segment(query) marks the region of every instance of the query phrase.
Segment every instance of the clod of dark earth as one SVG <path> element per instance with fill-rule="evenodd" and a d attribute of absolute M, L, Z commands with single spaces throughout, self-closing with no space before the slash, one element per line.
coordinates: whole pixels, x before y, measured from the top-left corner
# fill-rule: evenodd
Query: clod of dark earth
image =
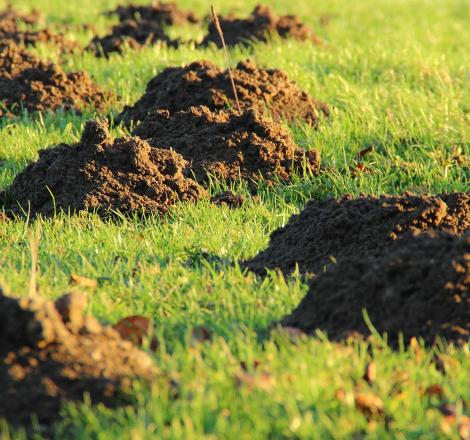
<path fill-rule="evenodd" d="M 457 235 L 461 235 L 470 229 L 470 194 L 458 192 L 433 196 L 427 195 L 419 196 L 406 193 L 399 196 L 383 196 L 379 197 L 363 196 L 356 198 L 348 196 L 339 199 L 311 200 L 300 214 L 292 216 L 286 226 L 274 231 L 271 235 L 268 248 L 250 260 L 241 264 L 260 275 L 266 274 L 266 269 L 279 269 L 286 275 L 293 273 L 297 264 L 301 274 L 309 272 L 319 274 L 335 261 L 340 262 L 347 258 L 354 258 L 358 260 L 368 257 L 378 257 L 404 233 L 412 231 L 444 231 Z"/>
<path fill-rule="evenodd" d="M 119 6 L 114 10 L 109 12 L 108 14 L 116 14 L 121 22 L 131 19 L 136 20 L 147 20 L 155 22 L 161 25 L 184 25 L 190 23 L 194 24 L 199 22 L 197 16 L 191 11 L 181 10 L 174 2 L 164 3 L 159 1 L 146 6 L 138 5 L 133 5 Z"/>
<path fill-rule="evenodd" d="M 19 28 L 19 23 L 26 25 L 37 25 L 40 20 L 40 15 L 38 11 L 34 11 L 29 14 L 22 14 L 10 7 L 0 11 L 0 41 L 4 43 L 9 41 L 19 45 L 30 46 L 35 46 L 42 43 L 52 44 L 57 46 L 64 52 L 72 52 L 79 49 L 79 44 L 66 38 L 61 34 L 56 34 L 46 29 L 34 30 L 23 30 Z"/>
<path fill-rule="evenodd" d="M 231 208 L 238 208 L 242 206 L 246 201 L 246 197 L 237 194 L 230 190 L 228 190 L 211 197 L 211 203 L 214 203 L 216 205 L 223 205 L 227 206 Z"/>
<path fill-rule="evenodd" d="M 0 100 L 1 104 L 0 113 L 0 118 L 7 115 L 18 115 L 24 110 L 31 112 L 39 112 L 54 111 L 60 109 L 79 112 L 88 108 L 103 110 L 107 101 L 111 99 L 112 95 L 102 91 L 100 87 L 94 83 L 88 74 L 84 72 L 65 73 L 59 65 L 43 61 L 11 42 L 0 43 Z"/>
<path fill-rule="evenodd" d="M 227 46 L 234 46 L 238 44 L 248 45 L 254 42 L 262 42 L 267 43 L 271 35 L 277 35 L 283 38 L 291 38 L 303 41 L 310 41 L 317 44 L 321 41 L 313 32 L 310 28 L 303 24 L 299 17 L 293 15 L 289 15 L 278 17 L 269 6 L 257 5 L 251 15 L 246 18 L 242 19 L 237 18 L 231 15 L 226 17 L 219 17 L 220 24 L 224 35 L 225 42 Z M 206 46 L 210 44 L 215 44 L 220 48 L 222 45 L 215 23 L 211 22 L 208 28 L 208 33 L 204 38 L 201 45 Z"/>
<path fill-rule="evenodd" d="M 165 213 L 174 204 L 179 201 L 193 201 L 207 196 L 205 190 L 187 176 L 190 172 L 184 159 L 175 151 L 152 148 L 148 143 L 136 137 L 124 137 L 113 140 L 109 134 L 107 124 L 102 121 L 88 121 L 85 127 L 80 142 L 72 146 L 63 144 L 39 152 L 39 159 L 25 168 L 15 179 L 7 191 L 8 197 L 23 208 L 15 210 L 19 215 L 23 211 L 49 216 L 60 210 L 74 212 L 82 210 L 87 211 L 95 211 L 99 214 L 105 216 L 117 211 L 125 214 L 144 213 Z"/>
<path fill-rule="evenodd" d="M 331 339 L 343 339 L 352 334 L 367 337 L 371 332 L 364 320 L 362 309 L 366 309 L 372 324 L 380 334 L 387 333 L 387 341 L 394 347 L 398 346 L 400 332 L 406 344 L 412 337 L 423 338 L 426 344 L 433 344 L 439 338 L 458 344 L 468 344 L 470 335 L 470 234 L 460 237 L 444 232 L 417 232 L 407 234 L 387 249 L 380 256 L 346 258 L 312 280 L 307 294 L 293 313 L 282 320 L 282 325 L 297 328 L 311 334 L 317 329 L 325 331 Z"/>
<path fill-rule="evenodd" d="M 126 45 L 133 49 L 138 49 L 148 45 L 153 45 L 159 42 L 171 47 L 177 48 L 179 42 L 170 38 L 166 33 L 163 27 L 159 23 L 149 20 L 138 20 L 130 19 L 120 23 L 113 27 L 111 33 L 103 37 L 95 36 L 86 49 L 90 51 L 98 57 L 104 56 L 107 57 L 112 53 L 122 54 Z"/>
<path fill-rule="evenodd" d="M 234 95 L 228 71 L 219 68 L 209 61 L 198 61 L 183 67 L 171 67 L 166 69 L 153 78 L 147 85 L 145 94 L 132 106 L 126 106 L 120 115 L 116 118 L 117 122 L 123 122 L 128 125 L 132 122 L 136 123 L 143 120 L 145 116 L 158 110 L 165 109 L 171 112 L 186 110 L 193 106 L 203 105 L 214 111 L 230 108 L 236 108 Z M 320 115 L 328 116 L 329 112 L 325 104 L 314 99 L 305 92 L 299 89 L 296 83 L 290 80 L 282 70 L 258 68 L 253 61 L 247 60 L 239 63 L 232 73 L 241 109 L 254 108 L 260 112 L 268 112 L 276 121 L 301 119 L 313 125 L 317 125 Z"/>
<path fill-rule="evenodd" d="M 281 179 L 286 180 L 290 179 L 294 171 L 300 173 L 304 171 L 317 173 L 319 164 L 319 154 L 314 150 L 306 151 L 296 146 L 287 130 L 277 123 L 262 117 L 254 110 L 248 110 L 241 113 L 226 111 L 211 112 L 207 107 L 193 107 L 186 111 L 171 113 L 166 110 L 159 110 L 150 115 L 134 129 L 133 134 L 147 140 L 153 146 L 157 148 L 171 149 L 182 155 L 188 162 L 198 182 L 208 182 L 208 173 L 218 179 L 234 181 L 242 179 L 252 183 L 256 182 L 263 178 L 267 180 Z"/>
<path fill-rule="evenodd" d="M 66 402 L 83 402 L 84 393 L 89 395 L 92 403 L 101 402 L 110 406 L 118 405 L 131 391 L 131 382 L 136 379 L 151 381 L 156 370 L 151 359 L 146 353 L 133 346 L 131 342 L 123 340 L 117 332 L 110 327 L 103 326 L 93 318 L 85 315 L 86 297 L 79 293 L 68 294 L 58 299 L 55 303 L 36 297 L 18 299 L 5 296 L 0 289 L 0 418 L 5 418 L 14 426 L 30 427 L 34 415 L 47 436 L 52 423 L 59 419 L 61 406 Z"/>

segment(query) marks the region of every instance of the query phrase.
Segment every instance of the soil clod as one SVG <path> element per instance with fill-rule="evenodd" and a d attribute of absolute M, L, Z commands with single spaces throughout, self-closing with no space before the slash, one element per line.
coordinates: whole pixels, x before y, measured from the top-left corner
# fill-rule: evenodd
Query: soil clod
<path fill-rule="evenodd" d="M 211 203 L 214 203 L 216 205 L 225 205 L 231 208 L 238 208 L 242 206 L 246 201 L 246 197 L 237 194 L 230 190 L 227 190 L 216 195 L 211 198 Z"/>
<path fill-rule="evenodd" d="M 158 1 L 146 6 L 138 5 L 133 5 L 119 6 L 114 10 L 109 12 L 112 14 L 117 14 L 121 22 L 131 19 L 136 20 L 147 20 L 155 22 L 161 25 L 184 25 L 190 23 L 194 24 L 199 22 L 197 16 L 191 11 L 181 10 L 174 1 L 166 3 Z"/>
<path fill-rule="evenodd" d="M 102 91 L 100 87 L 94 83 L 88 74 L 84 72 L 65 73 L 59 65 L 43 61 L 11 42 L 0 43 L 0 100 L 1 104 L 0 117 L 8 115 L 18 115 L 24 110 L 31 112 L 39 112 L 54 111 L 59 109 L 75 111 L 79 112 L 89 107 L 99 110 L 103 110 L 107 101 L 111 98 L 111 94 Z"/>
<path fill-rule="evenodd" d="M 231 46 L 239 44 L 247 45 L 257 41 L 265 43 L 269 41 L 270 36 L 277 35 L 283 38 L 291 38 L 303 41 L 310 41 L 314 43 L 319 43 L 320 41 L 310 28 L 303 24 L 299 17 L 294 15 L 289 15 L 278 17 L 269 6 L 261 5 L 257 5 L 249 17 L 243 19 L 237 18 L 232 15 L 225 17 L 219 17 L 220 24 L 223 31 L 226 45 Z M 206 46 L 212 43 L 216 44 L 218 47 L 222 47 L 221 41 L 214 23 L 210 23 L 208 29 L 208 33 L 204 38 L 201 45 Z"/>
<path fill-rule="evenodd" d="M 364 320 L 363 309 L 367 310 L 371 323 L 380 334 L 387 333 L 389 342 L 394 346 L 398 345 L 399 333 L 403 334 L 406 344 L 412 337 L 423 338 L 427 344 L 432 344 L 440 337 L 459 344 L 467 344 L 470 336 L 470 234 L 459 237 L 443 232 L 407 233 L 379 256 L 360 258 L 346 258 L 311 281 L 308 293 L 293 313 L 282 320 L 282 324 L 289 327 L 295 327 L 312 334 L 317 328 L 325 331 L 331 339 L 344 339 L 350 334 L 358 334 L 366 337 L 372 333 Z"/>
<path fill-rule="evenodd" d="M 111 33 L 103 37 L 94 37 L 88 46 L 87 49 L 94 53 L 97 57 L 103 56 L 107 57 L 112 53 L 122 54 L 126 45 L 132 49 L 139 49 L 148 45 L 153 45 L 159 42 L 163 43 L 170 47 L 178 47 L 178 41 L 170 38 L 166 33 L 163 27 L 159 23 L 149 20 L 138 20 L 130 19 L 120 23 L 113 27 Z"/>
<path fill-rule="evenodd" d="M 199 182 L 208 182 L 208 173 L 219 179 L 235 181 L 242 179 L 252 182 L 259 181 L 261 177 L 268 180 L 281 179 L 288 180 L 295 171 L 300 173 L 304 170 L 315 173 L 318 169 L 319 157 L 315 150 L 306 151 L 296 146 L 287 130 L 278 124 L 263 118 L 255 110 L 249 110 L 242 113 L 224 111 L 212 112 L 206 107 L 193 107 L 187 111 L 176 112 L 172 114 L 166 110 L 160 110 L 150 115 L 134 130 L 133 134 L 147 140 L 153 147 L 171 149 L 179 153 L 189 162 L 193 172 Z"/>
<path fill-rule="evenodd" d="M 125 395 L 130 389 L 131 381 L 137 378 L 150 381 L 155 372 L 152 360 L 148 355 L 120 337 L 112 328 L 103 326 L 94 319 L 83 314 L 86 301 L 83 295 L 78 293 L 68 294 L 54 303 L 38 297 L 17 299 L 5 296 L 0 290 L 0 418 L 5 418 L 14 426 L 30 426 L 32 417 L 36 416 L 39 423 L 47 428 L 59 418 L 61 405 L 68 401 L 83 401 L 84 392 L 89 395 L 92 403 L 117 404 L 116 397 Z"/>
<path fill-rule="evenodd" d="M 230 108 L 235 108 L 235 100 L 228 71 L 219 68 L 209 61 L 198 61 L 183 67 L 169 67 L 155 77 L 148 83 L 145 94 L 132 106 L 125 107 L 122 113 L 117 117 L 117 121 L 123 121 L 127 124 L 136 123 L 143 120 L 145 116 L 157 110 L 166 109 L 172 112 L 186 110 L 193 106 L 205 106 L 214 111 Z M 258 68 L 253 61 L 247 60 L 238 64 L 236 69 L 231 69 L 240 104 L 242 110 L 254 108 L 261 112 L 268 111 L 274 120 L 291 120 L 301 119 L 313 125 L 317 124 L 320 115 L 329 115 L 327 105 L 312 98 L 305 92 L 299 89 L 296 83 L 290 80 L 282 70 Z"/>
<path fill-rule="evenodd" d="M 186 161 L 175 151 L 152 148 L 148 143 L 136 137 L 126 137 L 113 140 L 108 132 L 107 123 L 100 121 L 89 121 L 86 125 L 80 142 L 74 145 L 61 144 L 53 148 L 46 149 L 39 151 L 39 159 L 25 168 L 15 179 L 8 192 L 11 199 L 17 201 L 24 211 L 29 211 L 34 215 L 38 214 L 49 216 L 60 210 L 75 212 L 80 210 L 95 211 L 101 215 L 106 215 L 113 211 L 119 211 L 126 214 L 141 213 L 165 213 L 171 205 L 179 201 L 194 201 L 207 194 L 195 181 L 185 175 L 189 173 Z"/>
<path fill-rule="evenodd" d="M 271 235 L 269 247 L 246 263 L 246 267 L 259 274 L 264 274 L 266 270 L 279 268 L 285 275 L 293 272 L 297 264 L 301 273 L 311 272 L 318 274 L 334 262 L 340 262 L 346 258 L 354 258 L 360 260 L 368 256 L 377 257 L 404 233 L 412 231 L 445 231 L 459 236 L 470 229 L 470 195 L 466 193 L 452 193 L 434 196 L 405 194 L 400 196 L 363 197 L 355 198 L 347 196 L 340 199 L 314 200 L 309 202 L 301 213 L 292 217 L 286 226 L 274 231 Z"/>

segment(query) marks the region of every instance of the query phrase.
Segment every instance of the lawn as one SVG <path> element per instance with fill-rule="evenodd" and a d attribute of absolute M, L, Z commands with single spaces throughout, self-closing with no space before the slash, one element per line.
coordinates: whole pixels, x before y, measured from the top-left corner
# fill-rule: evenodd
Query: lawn
<path fill-rule="evenodd" d="M 270 232 L 282 225 L 310 199 L 345 195 L 421 192 L 470 191 L 470 163 L 453 161 L 455 154 L 470 157 L 470 2 L 461 0 L 325 0 L 292 2 L 280 0 L 269 2 L 278 13 L 296 13 L 319 34 L 324 43 L 318 46 L 289 40 L 254 45 L 252 49 L 231 49 L 231 64 L 251 56 L 260 66 L 282 69 L 305 90 L 331 107 L 331 117 L 314 129 L 300 122 L 289 126 L 299 146 L 320 151 L 325 172 L 318 177 L 295 178 L 292 182 L 259 189 L 259 195 L 237 210 L 204 202 L 177 205 L 167 216 L 105 220 L 93 215 L 59 216 L 48 219 L 0 223 L 0 284 L 4 291 L 19 296 L 28 295 L 31 272 L 31 245 L 38 241 L 37 286 L 41 295 L 53 299 L 77 287 L 70 284 L 71 273 L 97 280 L 97 287 L 87 289 L 90 304 L 87 312 L 107 324 L 129 315 L 142 315 L 151 318 L 161 347 L 152 355 L 159 372 L 151 387 L 136 383 L 132 404 L 110 409 L 82 404 L 64 404 L 62 421 L 56 427 L 57 438 L 134 439 L 223 439 L 459 438 L 458 425 L 442 415 L 439 405 L 454 404 L 458 419 L 470 401 L 470 347 L 423 348 L 419 343 L 398 351 L 388 347 L 378 334 L 369 342 L 332 343 L 321 332 L 315 338 L 295 337 L 284 331 L 270 331 L 272 323 L 289 313 L 306 293 L 307 283 L 298 274 L 286 279 L 275 271 L 262 280 L 235 264 L 267 247 Z M 148 81 L 165 67 L 207 58 L 224 67 L 224 53 L 215 48 L 199 49 L 190 44 L 177 49 L 157 46 L 97 60 L 92 54 L 65 55 L 62 61 L 67 71 L 86 70 L 104 89 L 113 91 L 117 97 L 107 109 L 114 114 L 140 97 Z M 78 139 L 85 122 L 94 114 L 26 115 L 0 125 L 0 189 L 7 187 L 28 162 L 35 160 L 39 149 Z M 118 0 L 20 0 L 16 6 L 26 11 L 35 6 L 45 14 L 48 26 L 59 29 L 65 25 L 93 23 L 101 35 L 117 20 L 100 14 L 122 3 Z M 358 394 L 375 396 L 383 402 L 383 410 L 370 417 L 353 403 Z M 219 14 L 233 10 L 242 15 L 249 14 L 257 1 L 245 0 L 236 3 L 222 0 L 215 4 Z M 184 39 L 203 37 L 203 26 L 185 26 L 171 31 Z M 92 31 L 68 25 L 67 35 L 86 45 L 92 37 Z M 370 173 L 350 173 L 360 150 L 374 148 L 363 160 Z M 209 13 L 209 4 L 201 0 L 180 0 L 180 4 L 201 14 Z M 1 438 L 21 438 L 26 434 L 0 423 Z M 33 49 L 43 57 L 58 61 L 60 55 L 49 46 Z M 362 378 L 369 363 L 376 365 L 376 380 Z M 210 187 L 213 195 L 226 187 L 222 181 Z M 234 184 L 234 190 L 249 195 L 246 185 Z M 125 134 L 123 127 L 114 127 L 113 134 Z M 199 338 L 201 327 L 211 338 Z"/>

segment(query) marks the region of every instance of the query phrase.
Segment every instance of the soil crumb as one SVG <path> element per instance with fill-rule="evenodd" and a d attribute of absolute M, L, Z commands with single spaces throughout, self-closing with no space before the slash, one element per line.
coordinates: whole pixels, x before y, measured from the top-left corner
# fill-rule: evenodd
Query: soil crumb
<path fill-rule="evenodd" d="M 277 35 L 283 38 L 291 38 L 303 41 L 310 41 L 317 44 L 321 41 L 309 27 L 302 23 L 299 17 L 295 15 L 289 15 L 278 17 L 269 6 L 261 5 L 257 5 L 249 17 L 243 19 L 237 18 L 232 15 L 225 17 L 219 17 L 220 25 L 224 35 L 225 42 L 227 46 L 234 46 L 238 44 L 248 45 L 257 41 L 265 43 L 269 41 L 270 36 Z M 219 34 L 216 27 L 211 20 L 208 29 L 208 33 L 204 38 L 201 45 L 206 46 L 212 43 L 216 44 L 221 49 L 222 45 Z"/>
<path fill-rule="evenodd" d="M 373 325 L 380 334 L 387 333 L 391 346 L 398 346 L 398 333 L 402 332 L 406 344 L 412 336 L 423 338 L 427 344 L 433 344 L 438 336 L 459 344 L 467 344 L 470 336 L 470 234 L 460 237 L 443 232 L 416 232 L 406 234 L 378 257 L 356 258 L 347 258 L 311 281 L 309 291 L 296 310 L 282 321 L 282 325 L 298 328 L 308 333 L 320 329 L 333 339 L 339 339 L 358 334 L 366 337 L 371 333 L 363 319 L 362 309 L 366 309 Z"/>
<path fill-rule="evenodd" d="M 191 11 L 182 10 L 173 2 L 166 3 L 158 1 L 146 6 L 138 5 L 133 5 L 119 6 L 114 10 L 109 12 L 109 14 L 116 14 L 121 22 L 131 19 L 134 20 L 147 20 L 155 22 L 161 25 L 184 25 L 190 23 L 194 24 L 199 22 L 197 16 Z"/>
<path fill-rule="evenodd" d="M 72 110 L 78 112 L 90 107 L 99 111 L 104 110 L 106 102 L 111 99 L 111 94 L 102 91 L 100 87 L 94 83 L 86 72 L 65 73 L 59 65 L 43 61 L 28 52 L 23 48 L 11 42 L 0 43 L 0 100 L 1 104 L 0 113 L 0 118 L 7 115 L 20 115 L 24 109 L 29 112 L 39 112 L 54 111 L 60 109 L 67 111 Z"/>
<path fill-rule="evenodd" d="M 72 52 L 80 49 L 79 44 L 71 40 L 67 39 L 64 35 L 60 34 L 54 33 L 47 29 L 33 30 L 23 28 L 25 27 L 38 24 L 40 20 L 41 15 L 38 11 L 34 10 L 29 14 L 23 14 L 10 7 L 0 11 L 0 39 L 3 43 L 9 41 L 19 45 L 30 46 L 35 46 L 38 44 L 52 44 L 56 46 L 63 52 Z"/>
<path fill-rule="evenodd" d="M 74 212 L 82 210 L 95 211 L 101 215 L 108 215 L 112 211 L 119 211 L 126 214 L 141 213 L 165 213 L 171 205 L 179 201 L 194 201 L 206 195 L 204 190 L 194 181 L 186 176 L 190 171 L 186 168 L 187 162 L 175 151 L 152 148 L 147 142 L 135 137 L 124 137 L 113 140 L 108 131 L 107 123 L 103 121 L 87 121 L 80 142 L 74 145 L 61 144 L 55 147 L 39 151 L 39 159 L 25 168 L 15 179 L 8 192 L 10 200 L 16 201 L 25 211 L 30 211 L 34 215 L 52 216 L 58 210 Z"/>
<path fill-rule="evenodd" d="M 427 195 L 419 196 L 406 193 L 400 196 L 382 196 L 378 198 L 370 196 L 364 196 L 357 198 L 346 196 L 340 199 L 328 199 L 323 201 L 311 200 L 300 214 L 292 216 L 286 226 L 275 231 L 271 234 L 269 247 L 244 264 L 251 270 L 262 275 L 266 270 L 279 268 L 285 275 L 292 273 L 298 264 L 300 273 L 310 272 L 318 274 L 335 261 L 339 262 L 346 258 L 353 258 L 360 260 L 368 256 L 375 257 L 379 255 L 404 233 L 411 231 L 445 231 L 459 236 L 470 229 L 470 195 L 466 193 L 455 193 L 433 196 Z"/>
<path fill-rule="evenodd" d="M 146 115 L 160 109 L 166 109 L 172 112 L 186 110 L 193 106 L 205 106 L 214 111 L 230 108 L 237 108 L 228 72 L 219 68 L 210 61 L 198 61 L 183 67 L 173 67 L 167 68 L 152 79 L 148 84 L 144 95 L 132 106 L 126 106 L 120 115 L 115 119 L 119 122 L 123 121 L 128 125 L 132 122 L 136 123 L 144 119 Z M 301 119 L 315 126 L 321 114 L 327 116 L 330 112 L 325 104 L 314 99 L 305 92 L 299 89 L 296 83 L 290 80 L 282 70 L 258 68 L 252 60 L 247 60 L 239 63 L 232 72 L 241 109 L 254 108 L 260 112 L 268 111 L 272 118 L 277 121 Z"/>
<path fill-rule="evenodd" d="M 306 151 L 296 146 L 287 130 L 277 123 L 262 117 L 254 110 L 247 110 L 241 114 L 227 111 L 212 112 L 206 107 L 193 107 L 186 111 L 171 113 L 167 110 L 159 110 L 149 116 L 134 130 L 133 134 L 147 140 L 153 147 L 171 149 L 179 153 L 189 162 L 193 172 L 199 182 L 208 182 L 208 173 L 219 179 L 235 181 L 240 179 L 256 182 L 262 177 L 267 180 L 281 179 L 288 180 L 294 171 L 301 173 L 304 169 L 314 173 L 319 169 L 319 154 L 315 151 Z"/>
<path fill-rule="evenodd" d="M 85 315 L 86 295 L 76 292 L 62 296 L 55 303 L 38 297 L 18 298 L 6 297 L 0 289 L 0 416 L 15 426 L 31 426 L 31 418 L 35 415 L 43 428 L 50 429 L 52 423 L 58 420 L 61 406 L 66 401 L 83 401 L 83 394 L 88 393 L 92 403 L 117 404 L 116 398 L 130 390 L 131 381 L 137 378 L 150 381 L 155 372 L 152 360 L 147 354 L 123 339 L 110 327 L 103 326 L 93 318 Z"/>
<path fill-rule="evenodd" d="M 151 20 L 139 20 L 129 19 L 118 24 L 113 27 L 111 33 L 103 37 L 95 36 L 86 49 L 90 51 L 98 57 L 107 57 L 112 53 L 122 54 L 126 46 L 132 49 L 139 49 L 145 46 L 153 45 L 159 42 L 171 47 L 178 48 L 179 42 L 170 38 L 166 33 L 161 24 Z"/>
<path fill-rule="evenodd" d="M 227 206 L 231 208 L 238 208 L 242 206 L 246 201 L 246 197 L 237 194 L 230 190 L 228 190 L 211 197 L 211 203 L 222 206 L 223 205 Z"/>

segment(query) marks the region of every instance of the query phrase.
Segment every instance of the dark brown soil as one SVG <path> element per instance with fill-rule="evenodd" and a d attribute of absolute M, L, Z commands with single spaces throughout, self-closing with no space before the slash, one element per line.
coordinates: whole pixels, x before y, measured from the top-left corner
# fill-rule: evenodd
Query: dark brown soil
<path fill-rule="evenodd" d="M 111 94 L 103 92 L 99 86 L 95 84 L 87 73 L 81 72 L 65 73 L 59 65 L 42 61 L 22 48 L 12 43 L 0 43 L 0 117 L 13 114 L 19 114 L 24 110 L 31 112 L 38 112 L 54 111 L 58 109 L 80 111 L 90 107 L 99 111 L 104 109 L 106 101 L 111 98 Z"/>
<path fill-rule="evenodd" d="M 160 109 L 166 109 L 172 112 L 186 110 L 193 106 L 203 105 L 214 111 L 229 108 L 236 108 L 233 91 L 227 70 L 222 70 L 209 61 L 198 61 L 183 67 L 172 67 L 166 69 L 155 77 L 148 83 L 145 94 L 131 107 L 127 106 L 117 118 L 118 122 L 123 121 L 127 124 L 143 120 L 146 115 Z M 326 105 L 312 98 L 306 93 L 299 89 L 295 82 L 291 81 L 284 72 L 276 69 L 267 69 L 257 68 L 252 61 L 248 60 L 238 64 L 236 69 L 232 71 L 239 101 L 242 109 L 254 108 L 261 112 L 268 110 L 274 120 L 291 120 L 302 119 L 314 125 L 318 122 L 319 114 L 328 115 L 328 109 Z"/>
<path fill-rule="evenodd" d="M 155 21 L 147 20 L 139 20 L 129 19 L 113 27 L 111 33 L 103 37 L 94 37 L 87 49 L 91 51 L 98 57 L 104 56 L 107 57 L 113 52 L 122 54 L 126 45 L 133 49 L 138 49 L 144 46 L 156 44 L 158 42 L 164 43 L 171 47 L 178 47 L 178 41 L 170 39 L 161 25 Z"/>
<path fill-rule="evenodd" d="M 266 269 L 278 268 L 286 275 L 294 271 L 297 263 L 301 273 L 311 272 L 320 273 L 333 262 L 349 258 L 360 260 L 368 256 L 377 257 L 399 237 L 408 231 L 444 231 L 459 235 L 470 229 L 470 195 L 466 193 L 454 193 L 435 196 L 419 196 L 408 194 L 400 196 L 363 197 L 353 198 L 349 196 L 339 199 L 330 199 L 323 201 L 311 200 L 301 213 L 292 217 L 286 226 L 272 232 L 268 248 L 249 261 L 245 263 L 249 269 L 263 275 Z"/>
<path fill-rule="evenodd" d="M 278 124 L 263 118 L 253 110 L 246 111 L 241 114 L 226 111 L 212 112 L 206 107 L 193 107 L 189 110 L 171 114 L 166 110 L 160 110 L 150 115 L 134 130 L 133 134 L 149 141 L 152 146 L 160 148 L 171 149 L 179 153 L 189 162 L 198 182 L 207 182 L 207 172 L 219 179 L 233 181 L 243 179 L 255 182 L 262 176 L 269 181 L 276 178 L 289 179 L 295 169 L 300 172 L 306 167 L 311 172 L 317 172 L 319 161 L 318 153 L 314 150 L 307 152 L 295 145 L 288 131 Z"/>
<path fill-rule="evenodd" d="M 246 202 L 246 198 L 244 196 L 236 194 L 232 190 L 228 190 L 211 197 L 211 202 L 217 205 L 223 205 L 227 206 L 231 208 L 238 208 L 242 206 Z"/>
<path fill-rule="evenodd" d="M 164 3 L 159 1 L 147 6 L 137 5 L 133 5 L 119 6 L 114 10 L 109 13 L 112 14 L 117 14 L 121 22 L 131 19 L 136 20 L 146 20 L 153 21 L 161 25 L 182 25 L 190 23 L 198 23 L 198 19 L 194 12 L 182 10 L 173 2 Z"/>
<path fill-rule="evenodd" d="M 130 391 L 131 380 L 138 378 L 150 381 L 155 372 L 152 360 L 148 355 L 120 337 L 118 333 L 110 327 L 103 327 L 95 319 L 83 315 L 87 297 L 78 293 L 65 295 L 54 303 L 38 297 L 17 299 L 4 296 L 0 290 L 0 419 L 5 418 L 14 426 L 30 426 L 33 414 L 46 431 L 58 419 L 61 406 L 68 401 L 83 401 L 84 392 L 89 395 L 92 403 L 102 402 L 108 405 L 118 403 L 115 399 Z"/>
<path fill-rule="evenodd" d="M 9 41 L 19 45 L 30 46 L 35 46 L 42 43 L 52 44 L 57 46 L 64 52 L 71 52 L 79 49 L 78 43 L 67 39 L 61 34 L 54 33 L 47 29 L 33 30 L 20 28 L 20 22 L 24 25 L 33 25 L 39 23 L 40 15 L 36 10 L 28 14 L 23 14 L 10 7 L 8 7 L 0 12 L 0 40 L 3 43 Z"/>
<path fill-rule="evenodd" d="M 294 15 L 290 15 L 278 17 L 269 6 L 262 5 L 258 5 L 249 17 L 242 19 L 237 18 L 232 15 L 225 17 L 219 17 L 220 24 L 223 32 L 226 45 L 231 46 L 239 44 L 249 45 L 250 43 L 258 41 L 268 43 L 270 36 L 278 35 L 282 38 L 291 38 L 303 41 L 310 41 L 314 43 L 319 43 L 319 39 L 310 28 L 303 24 L 299 18 Z M 204 38 L 201 44 L 206 46 L 212 43 L 216 44 L 219 48 L 222 47 L 220 38 L 214 23 L 210 22 L 208 29 L 208 33 Z"/>
<path fill-rule="evenodd" d="M 451 342 L 467 344 L 470 337 L 470 235 L 459 237 L 446 233 L 408 233 L 377 257 L 345 259 L 311 281 L 309 291 L 296 310 L 282 321 L 282 325 L 299 328 L 309 333 L 320 328 L 335 340 L 352 334 L 369 335 L 369 330 L 363 319 L 362 309 L 366 309 L 373 325 L 380 334 L 387 333 L 390 344 L 397 346 L 398 334 L 402 332 L 406 343 L 412 336 L 421 337 L 430 345 L 440 336 Z"/>
<path fill-rule="evenodd" d="M 79 143 L 71 146 L 63 144 L 40 151 L 38 161 L 28 166 L 17 176 L 8 192 L 11 199 L 33 214 L 53 215 L 55 210 L 61 210 L 75 212 L 81 210 L 96 211 L 104 216 L 115 210 L 128 214 L 139 213 L 164 213 L 177 201 L 193 201 L 205 195 L 205 191 L 195 182 L 183 174 L 190 172 L 186 167 L 187 163 L 178 153 L 168 150 L 154 149 L 147 142 L 135 137 L 127 137 L 113 140 L 110 136 L 105 122 L 88 121 Z"/>

